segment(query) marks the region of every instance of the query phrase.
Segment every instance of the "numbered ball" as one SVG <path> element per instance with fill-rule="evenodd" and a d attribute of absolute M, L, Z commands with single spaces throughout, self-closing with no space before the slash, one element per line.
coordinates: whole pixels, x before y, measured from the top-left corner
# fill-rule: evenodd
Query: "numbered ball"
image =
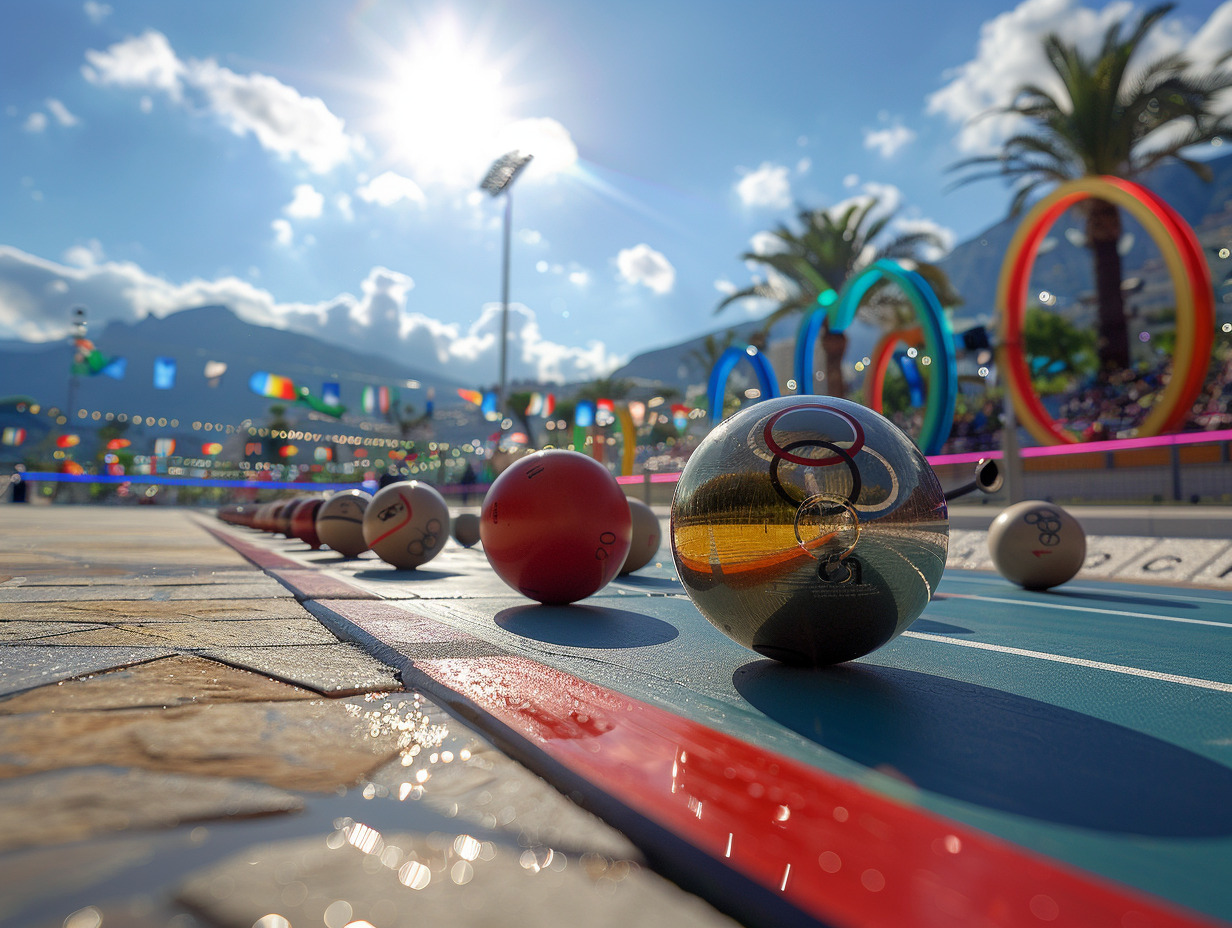
<path fill-rule="evenodd" d="M 657 553 L 663 537 L 659 519 L 650 506 L 640 500 L 628 498 L 632 525 L 630 549 L 620 573 L 625 574 L 631 573 L 646 565 Z"/>
<path fill-rule="evenodd" d="M 1042 590 L 1062 584 L 1073 578 L 1082 567 L 1086 556 L 1086 539 L 1084 530 L 1075 518 L 1058 505 L 1040 501 L 1028 500 L 1009 506 L 993 520 L 988 533 L 989 551 L 995 567 L 1008 580 L 1030 590 Z"/>
<path fill-rule="evenodd" d="M 372 498 L 369 494 L 361 490 L 353 489 L 337 492 L 326 500 L 317 512 L 316 529 L 321 542 L 344 557 L 355 558 L 369 547 L 363 535 L 363 522 L 364 514 Z"/>
<path fill-rule="evenodd" d="M 426 563 L 438 554 L 448 536 L 450 523 L 447 503 L 439 492 L 430 485 L 416 481 L 397 481 L 387 485 L 376 493 L 368 506 L 363 519 L 363 534 L 368 545 L 381 559 L 399 569 L 412 570 Z"/>
<path fill-rule="evenodd" d="M 516 461 L 495 480 L 485 496 L 480 518 L 480 532 L 485 555 L 496 573 L 509 585 L 530 598 L 546 604 L 562 604 L 577 601 L 595 593 L 615 577 L 628 556 L 631 537 L 631 516 L 626 497 L 613 476 L 599 462 L 576 451 L 548 450 L 531 454 Z"/>
<path fill-rule="evenodd" d="M 319 511 L 324 501 L 318 498 L 308 498 L 295 511 L 291 518 L 291 535 L 302 541 L 315 551 L 323 545 L 316 529 L 316 519 Z"/>
<path fill-rule="evenodd" d="M 873 651 L 903 632 L 927 605 L 944 569 L 948 547 L 948 514 L 939 480 L 915 444 L 889 420 L 859 404 L 831 397 L 789 396 L 761 401 L 736 413 L 713 429 L 692 454 L 677 484 L 671 512 L 670 540 L 677 571 L 690 598 L 712 624 L 736 641 L 758 653 L 789 663 L 816 666 L 851 660 Z"/>
<path fill-rule="evenodd" d="M 453 538 L 462 546 L 468 548 L 479 542 L 480 538 L 480 518 L 476 513 L 466 512 L 458 515 L 453 521 Z"/>

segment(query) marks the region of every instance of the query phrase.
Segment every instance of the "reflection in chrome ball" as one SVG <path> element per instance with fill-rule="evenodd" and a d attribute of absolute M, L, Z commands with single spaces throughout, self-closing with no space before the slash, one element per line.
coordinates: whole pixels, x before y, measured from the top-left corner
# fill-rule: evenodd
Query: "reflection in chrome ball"
<path fill-rule="evenodd" d="M 671 544 L 676 568 L 689 596 L 709 621 L 735 641 L 764 655 L 787 663 L 820 666 L 850 660 L 871 652 L 904 631 L 927 605 L 943 572 L 948 548 L 948 514 L 940 482 L 921 452 L 905 434 L 881 415 L 855 403 L 827 396 L 790 396 L 766 400 L 744 409 L 718 425 L 694 451 L 678 482 L 671 513 Z"/>

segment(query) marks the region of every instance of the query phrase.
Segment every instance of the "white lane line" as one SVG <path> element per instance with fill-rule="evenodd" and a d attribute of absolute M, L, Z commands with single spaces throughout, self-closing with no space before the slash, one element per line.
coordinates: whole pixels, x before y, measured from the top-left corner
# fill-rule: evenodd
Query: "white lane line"
<path fill-rule="evenodd" d="M 954 638 L 946 636 L 907 630 L 901 636 L 984 650 L 1108 671 L 1224 692 L 1232 694 L 1232 684 L 1148 670 L 1103 662 L 1005 646 Z"/>
<path fill-rule="evenodd" d="M 1203 603 L 1225 606 L 1232 606 L 1232 597 L 1220 599 L 1206 596 L 1196 596 L 1190 595 L 1187 587 L 1172 587 L 1174 593 L 1158 593 L 1145 589 L 1139 589 L 1141 584 L 1126 584 L 1130 589 L 1120 587 L 1115 591 L 1094 587 L 1088 587 L 1070 583 L 1064 586 L 1064 590 L 1069 591 L 1090 593 L 1107 597 L 1112 596 L 1125 596 L 1130 595 L 1163 600 L 1173 600 L 1182 599 L 1186 602 Z M 944 581 L 953 581 L 966 583 L 987 584 L 988 578 L 962 576 L 948 572 L 944 577 Z"/>
<path fill-rule="evenodd" d="M 934 600 L 959 599 L 998 603 L 1027 607 L 1101 614 L 1189 624 L 1204 625 L 1232 629 L 1232 623 L 1214 621 L 1108 609 L 1104 609 L 1092 607 L 984 596 L 972 594 L 948 593 L 939 593 Z"/>

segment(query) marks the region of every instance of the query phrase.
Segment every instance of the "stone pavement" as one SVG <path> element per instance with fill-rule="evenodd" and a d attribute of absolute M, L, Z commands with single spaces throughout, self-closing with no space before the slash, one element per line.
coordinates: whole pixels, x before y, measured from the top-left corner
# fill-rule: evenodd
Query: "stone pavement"
<path fill-rule="evenodd" d="M 336 637 L 304 609 L 291 590 L 210 535 L 208 514 L 177 509 L 6 505 L 0 516 L 0 926 L 90 928 L 101 926 L 254 928 L 440 925 L 730 925 L 729 919 L 651 871 L 632 844 L 427 700 L 403 689 L 395 670 Z"/>

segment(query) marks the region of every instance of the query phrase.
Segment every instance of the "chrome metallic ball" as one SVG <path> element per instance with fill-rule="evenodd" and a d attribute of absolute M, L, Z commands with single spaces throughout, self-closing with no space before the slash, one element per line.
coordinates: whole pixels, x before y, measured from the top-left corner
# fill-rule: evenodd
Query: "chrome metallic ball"
<path fill-rule="evenodd" d="M 941 485 L 922 453 L 904 433 L 883 416 L 856 403 L 827 396 L 790 396 L 766 400 L 744 409 L 719 424 L 695 449 L 677 485 L 671 513 L 670 540 L 677 571 L 689 597 L 710 622 L 737 642 L 761 654 L 791 664 L 818 666 L 847 661 L 869 653 L 903 632 L 926 607 L 944 570 L 948 547 L 948 513 Z"/>

